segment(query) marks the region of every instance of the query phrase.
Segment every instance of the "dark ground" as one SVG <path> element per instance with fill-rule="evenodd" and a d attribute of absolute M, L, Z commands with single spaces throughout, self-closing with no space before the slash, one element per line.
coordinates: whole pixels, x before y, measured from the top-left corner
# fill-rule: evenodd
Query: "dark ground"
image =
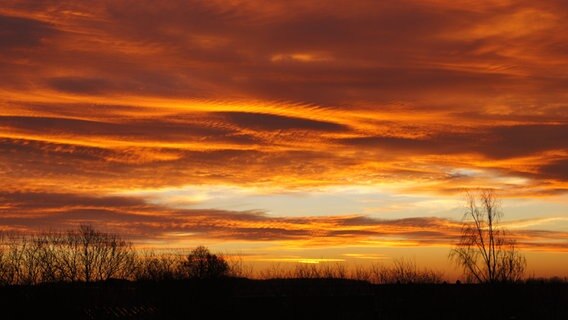
<path fill-rule="evenodd" d="M 371 285 L 365 282 L 346 280 L 312 279 L 268 280 L 224 279 L 212 281 L 139 282 L 135 283 L 119 281 L 89 284 L 50 284 L 34 286 L 16 286 L 0 288 L 0 319 L 230 319 L 553 319 L 568 320 L 568 283 L 539 283 L 508 285 L 463 285 L 449 284 L 427 285 Z"/>

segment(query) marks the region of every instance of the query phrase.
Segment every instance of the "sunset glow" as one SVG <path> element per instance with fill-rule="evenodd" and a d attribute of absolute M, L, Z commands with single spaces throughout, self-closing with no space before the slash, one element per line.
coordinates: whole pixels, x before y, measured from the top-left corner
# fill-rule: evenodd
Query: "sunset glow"
<path fill-rule="evenodd" d="M 239 254 L 251 264 L 266 265 L 273 263 L 342 263 L 363 264 L 407 257 L 451 274 L 457 272 L 448 260 L 448 252 L 460 235 L 466 188 L 495 188 L 502 201 L 505 224 L 514 234 L 528 261 L 527 270 L 543 276 L 568 275 L 568 37 L 568 2 L 550 0 L 528 1 L 459 0 L 349 1 L 33 1 L 5 0 L 0 7 L 0 231 L 35 232 L 45 230 L 64 230 L 86 223 L 124 235 L 140 248 L 187 249 L 204 244 L 216 251 Z"/>

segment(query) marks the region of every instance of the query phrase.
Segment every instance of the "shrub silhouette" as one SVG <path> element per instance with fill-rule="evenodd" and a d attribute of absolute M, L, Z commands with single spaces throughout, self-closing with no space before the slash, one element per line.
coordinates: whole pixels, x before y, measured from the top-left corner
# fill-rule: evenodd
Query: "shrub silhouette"
<path fill-rule="evenodd" d="M 229 264 L 221 257 L 211 253 L 205 246 L 199 246 L 190 252 L 183 264 L 183 268 L 187 274 L 188 277 L 192 279 L 210 279 L 223 277 L 228 275 L 229 271 Z"/>

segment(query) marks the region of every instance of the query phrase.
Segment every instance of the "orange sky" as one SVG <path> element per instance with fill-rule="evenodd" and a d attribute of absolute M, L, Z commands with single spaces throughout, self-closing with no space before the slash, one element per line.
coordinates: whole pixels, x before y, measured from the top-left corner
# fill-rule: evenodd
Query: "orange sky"
<path fill-rule="evenodd" d="M 402 255 L 449 271 L 447 252 L 458 236 L 465 188 L 490 187 L 500 190 L 506 222 L 529 257 L 529 270 L 541 274 L 566 274 L 568 267 L 568 29 L 568 4 L 561 1 L 443 1 L 167 1 L 4 1 L 0 7 L 0 226 L 5 231 L 31 231 L 69 228 L 82 222 L 126 234 L 140 246 L 189 248 L 204 243 L 218 250 L 242 253 L 247 259 L 258 262 L 327 259 L 359 263 L 388 260 Z"/>

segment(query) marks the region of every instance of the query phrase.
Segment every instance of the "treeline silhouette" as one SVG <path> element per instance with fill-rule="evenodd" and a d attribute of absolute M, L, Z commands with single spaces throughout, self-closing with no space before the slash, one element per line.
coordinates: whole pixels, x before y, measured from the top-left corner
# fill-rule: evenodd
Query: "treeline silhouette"
<path fill-rule="evenodd" d="M 292 268 L 286 268 L 279 264 L 275 264 L 259 272 L 258 277 L 262 279 L 347 279 L 365 281 L 374 284 L 435 284 L 444 282 L 444 276 L 442 272 L 427 268 L 418 268 L 414 260 L 404 259 L 395 259 L 390 267 L 379 263 L 364 265 L 355 265 L 350 267 L 343 263 L 297 264 Z"/>
<path fill-rule="evenodd" d="M 362 265 L 349 265 L 340 262 L 315 264 L 301 263 L 284 265 L 276 263 L 254 273 L 251 265 L 245 264 L 240 256 L 213 254 L 204 246 L 196 247 L 187 254 L 171 253 L 160 253 L 136 250 L 131 243 L 121 238 L 118 234 L 99 231 L 88 225 L 83 225 L 76 229 L 65 232 L 47 232 L 32 235 L 12 234 L 0 236 L 0 285 L 29 285 L 58 282 L 97 282 L 111 280 L 146 281 L 163 281 L 193 279 L 211 279 L 232 277 L 239 278 L 274 279 L 347 279 L 364 281 L 374 284 L 436 284 L 445 282 L 444 273 L 428 268 L 419 268 L 414 260 L 406 259 L 396 259 L 389 265 L 377 263 Z M 537 278 L 533 277 L 525 280 L 534 283 L 566 282 L 567 278 Z"/>
<path fill-rule="evenodd" d="M 191 251 L 187 256 L 156 254 L 152 252 L 137 252 L 130 242 L 123 239 L 117 234 L 98 231 L 91 226 L 83 225 L 77 229 L 64 232 L 49 232 L 31 235 L 13 234 L 0 236 L 0 285 L 30 285 L 57 282 L 97 282 L 111 280 L 149 280 L 206 279 L 230 276 L 237 266 L 231 269 L 225 259 L 209 252 L 207 248 L 200 246 Z"/>
<path fill-rule="evenodd" d="M 413 260 L 399 259 L 389 265 L 375 264 L 350 267 L 344 263 L 296 264 L 274 264 L 256 273 L 238 257 L 211 253 L 207 248 L 200 246 L 184 254 L 137 250 L 117 234 L 101 232 L 89 226 L 82 226 L 75 230 L 28 235 L 2 235 L 0 243 L 0 302 L 1 319 L 36 319 L 40 318 L 73 319 L 180 319 L 185 318 L 310 319 L 319 318 L 342 319 L 408 319 L 425 318 L 448 319 L 565 319 L 568 315 L 568 286 L 563 278 L 539 279 L 535 278 L 522 282 L 511 283 L 463 284 L 445 283 L 443 273 L 426 268 L 419 268 Z"/>
<path fill-rule="evenodd" d="M 200 246 L 194 249 L 186 255 L 135 250 L 131 243 L 121 238 L 118 234 L 102 232 L 84 224 L 77 229 L 64 232 L 48 232 L 30 235 L 15 234 L 2 236 L 0 240 L 0 285 L 28 285 L 57 282 L 97 282 L 110 280 L 151 281 L 159 281 L 193 279 L 210 279 L 226 277 L 242 277 L 268 279 L 288 279 L 292 278 L 311 279 L 351 279 L 367 281 L 376 284 L 403 283 L 443 283 L 443 273 L 425 268 L 420 270 L 414 261 L 402 259 L 395 260 L 392 266 L 373 264 L 366 266 L 359 265 L 348 268 L 344 263 L 297 264 L 292 268 L 287 268 L 280 264 L 274 264 L 254 275 L 251 267 L 244 264 L 240 257 L 227 257 L 211 253 L 206 247 Z"/>
<path fill-rule="evenodd" d="M 0 255 L 0 284 L 18 284 L 27 285 L 40 283 L 65 281 L 74 282 L 80 281 L 85 282 L 108 280 L 112 278 L 126 279 L 131 277 L 136 267 L 136 255 L 130 243 L 122 239 L 116 234 L 99 232 L 89 226 L 82 226 L 78 229 L 65 232 L 50 232 L 37 235 L 27 235 L 15 234 L 2 236 Z"/>

